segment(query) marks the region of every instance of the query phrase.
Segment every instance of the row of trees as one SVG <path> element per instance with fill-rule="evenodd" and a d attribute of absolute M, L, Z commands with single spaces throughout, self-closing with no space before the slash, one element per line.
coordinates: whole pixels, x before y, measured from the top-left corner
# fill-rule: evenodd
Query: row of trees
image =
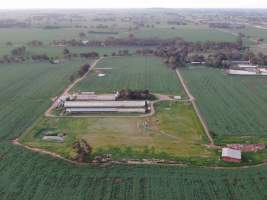
<path fill-rule="evenodd" d="M 224 60 L 237 60 L 244 59 L 241 53 L 245 48 L 243 45 L 242 37 L 238 37 L 236 42 L 213 42 L 209 41 L 205 42 L 197 42 L 195 43 L 191 42 L 187 42 L 181 39 L 182 38 L 177 38 L 173 44 L 169 45 L 162 45 L 154 51 L 154 55 L 156 55 L 165 58 L 167 64 L 168 64 L 173 68 L 179 67 L 183 67 L 189 62 L 204 62 L 213 67 L 221 67 Z"/>
<path fill-rule="evenodd" d="M 151 94 L 149 90 L 121 90 L 119 93 L 119 95 L 117 99 L 120 100 L 154 100 L 157 98 L 152 94 Z"/>
<path fill-rule="evenodd" d="M 164 44 L 170 44 L 174 42 L 176 40 L 172 39 L 168 39 L 150 38 L 135 38 L 134 35 L 130 34 L 129 37 L 125 38 L 119 38 L 109 37 L 104 40 L 92 40 L 85 43 L 81 40 L 71 39 L 73 40 L 62 40 L 58 41 L 54 40 L 51 44 L 57 46 L 76 46 L 74 47 L 81 46 L 156 46 Z"/>

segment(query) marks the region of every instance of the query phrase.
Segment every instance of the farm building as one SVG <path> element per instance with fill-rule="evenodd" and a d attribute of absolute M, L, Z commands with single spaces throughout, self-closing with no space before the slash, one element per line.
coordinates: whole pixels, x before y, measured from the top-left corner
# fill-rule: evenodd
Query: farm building
<path fill-rule="evenodd" d="M 102 95 L 91 94 L 87 93 L 89 94 L 79 94 L 75 95 L 75 100 L 80 101 L 115 101 L 117 99 L 118 95 L 119 94 L 100 94 Z"/>
<path fill-rule="evenodd" d="M 233 75 L 255 75 L 258 73 L 256 71 L 252 71 L 242 70 L 237 70 L 229 69 L 228 72 L 228 74 Z"/>
<path fill-rule="evenodd" d="M 112 112 L 129 113 L 146 113 L 146 109 L 144 108 L 68 108 L 67 107 L 66 112 L 71 113 L 85 113 L 102 112 Z"/>
<path fill-rule="evenodd" d="M 58 136 L 45 136 L 44 135 L 43 140 L 52 141 L 63 142 L 64 141 L 64 137 Z"/>
<path fill-rule="evenodd" d="M 99 112 L 131 112 L 144 113 L 150 110 L 150 102 L 146 101 L 67 101 L 64 103 L 64 107 L 66 110 L 66 112 L 73 113 L 80 113 Z"/>
<path fill-rule="evenodd" d="M 248 65 L 252 62 L 248 61 L 241 61 L 235 60 L 237 61 L 231 61 L 231 64 L 242 64 L 240 65 L 244 64 L 242 65 Z"/>
<path fill-rule="evenodd" d="M 203 65 L 207 63 L 205 62 L 200 62 L 194 61 L 196 62 L 191 62 L 192 65 Z"/>
<path fill-rule="evenodd" d="M 247 64 L 238 64 L 238 66 L 237 64 L 238 68 L 246 69 L 247 68 L 256 68 L 259 66 Z"/>
<path fill-rule="evenodd" d="M 151 104 L 147 101 L 67 101 L 64 103 L 64 107 L 67 108 L 140 108 L 144 107 L 149 104 Z"/>
<path fill-rule="evenodd" d="M 228 148 L 223 148 L 222 150 L 222 154 L 221 159 L 227 162 L 241 162 L 241 151 L 239 150 Z"/>

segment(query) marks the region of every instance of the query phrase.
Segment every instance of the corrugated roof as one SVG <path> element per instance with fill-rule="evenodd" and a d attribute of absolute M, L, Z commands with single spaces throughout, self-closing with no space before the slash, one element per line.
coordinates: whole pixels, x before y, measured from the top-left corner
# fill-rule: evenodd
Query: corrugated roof
<path fill-rule="evenodd" d="M 116 94 L 110 94 L 102 95 L 86 94 L 82 94 L 80 95 L 76 95 L 76 100 L 96 100 L 111 101 L 115 101 L 117 96 Z"/>
<path fill-rule="evenodd" d="M 97 112 L 131 112 L 140 113 L 144 113 L 147 111 L 143 108 L 129 108 L 131 109 L 127 108 L 67 108 L 66 111 L 72 113 L 80 113 Z"/>
<path fill-rule="evenodd" d="M 45 136 L 44 135 L 43 140 L 57 141 L 63 142 L 64 140 L 64 138 L 59 136 Z"/>
<path fill-rule="evenodd" d="M 257 68 L 257 66 L 256 65 L 244 64 L 238 64 L 238 67 L 241 68 Z"/>
<path fill-rule="evenodd" d="M 239 150 L 237 150 L 229 148 L 223 148 L 222 151 L 222 157 L 227 157 L 241 160 L 241 151 Z"/>
<path fill-rule="evenodd" d="M 64 103 L 64 107 L 67 108 L 114 108 L 118 107 L 125 108 L 136 108 L 145 107 L 146 103 L 146 101 L 67 101 Z"/>

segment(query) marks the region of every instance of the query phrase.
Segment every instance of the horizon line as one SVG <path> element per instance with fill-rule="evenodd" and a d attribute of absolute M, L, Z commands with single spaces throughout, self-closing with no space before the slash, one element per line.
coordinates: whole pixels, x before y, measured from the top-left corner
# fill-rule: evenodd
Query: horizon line
<path fill-rule="evenodd" d="M 194 7 L 196 8 L 190 7 L 116 7 L 107 7 L 83 8 L 78 8 L 80 7 L 74 8 L 67 8 L 62 7 L 62 8 L 57 7 L 45 8 L 41 8 L 35 7 L 37 8 L 0 8 L 0 11 L 7 10 L 120 10 L 139 9 L 191 9 L 195 10 L 200 9 L 215 9 L 213 10 L 234 9 L 251 10 L 255 10 L 255 9 L 259 10 L 263 10 L 267 9 L 267 7 L 261 8 L 257 7 L 253 8 L 243 7 Z"/>

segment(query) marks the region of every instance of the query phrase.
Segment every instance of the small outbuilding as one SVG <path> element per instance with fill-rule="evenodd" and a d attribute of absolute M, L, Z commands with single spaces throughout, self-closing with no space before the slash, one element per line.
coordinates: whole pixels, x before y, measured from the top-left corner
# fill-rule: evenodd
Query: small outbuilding
<path fill-rule="evenodd" d="M 227 162 L 237 162 L 237 163 L 241 162 L 241 151 L 239 150 L 228 148 L 223 148 L 222 150 L 222 154 L 221 159 Z"/>
<path fill-rule="evenodd" d="M 180 96 L 174 96 L 173 99 L 176 100 L 181 100 L 183 98 Z"/>
<path fill-rule="evenodd" d="M 52 141 L 60 142 L 64 142 L 64 137 L 58 136 L 45 136 L 44 135 L 43 140 Z"/>

